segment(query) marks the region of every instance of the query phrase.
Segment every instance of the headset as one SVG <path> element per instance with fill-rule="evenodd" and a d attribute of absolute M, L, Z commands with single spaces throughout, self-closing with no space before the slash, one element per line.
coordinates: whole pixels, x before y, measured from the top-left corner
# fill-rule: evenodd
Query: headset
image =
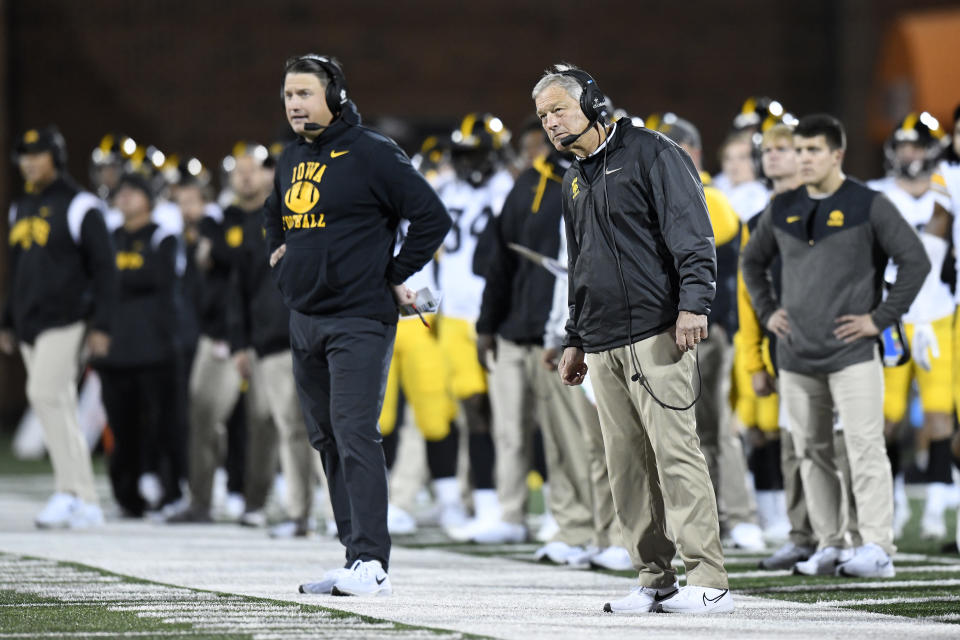
<path fill-rule="evenodd" d="M 579 103 L 581 110 L 589 121 L 588 126 L 578 134 L 571 134 L 560 140 L 561 146 L 568 147 L 583 135 L 589 131 L 599 122 L 605 123 L 609 116 L 609 107 L 606 97 L 590 74 L 580 69 L 561 69 L 556 66 L 552 69 L 553 73 L 574 78 L 582 88 Z"/>
<path fill-rule="evenodd" d="M 699 351 L 695 349 L 695 359 L 698 378 L 698 389 L 693 401 L 685 406 L 676 406 L 665 403 L 657 397 L 643 372 L 639 359 L 636 354 L 633 340 L 631 307 L 622 267 L 621 252 L 617 243 L 615 230 L 610 213 L 607 183 L 607 156 L 608 146 L 604 145 L 602 163 L 606 235 L 605 239 L 616 261 L 627 317 L 627 334 L 631 357 L 631 364 L 634 371 L 631 380 L 640 384 L 649 394 L 657 404 L 663 408 L 676 411 L 684 411 L 693 407 L 702 395 L 702 378 L 699 362 Z M 592 128 L 598 122 L 605 122 L 609 112 L 609 108 L 606 97 L 589 74 L 579 69 L 560 70 L 554 67 L 555 73 L 575 78 L 583 89 L 580 99 L 580 107 L 584 114 L 590 121 L 588 127 L 578 134 L 565 137 L 559 142 L 564 146 L 569 146 Z"/>
<path fill-rule="evenodd" d="M 339 64 L 329 57 L 310 53 L 289 60 L 284 69 L 284 76 L 281 86 L 281 98 L 282 100 L 286 76 L 291 68 L 300 62 L 309 61 L 318 65 L 328 75 L 328 81 L 325 90 L 325 101 L 333 117 L 337 118 L 342 111 L 343 106 L 348 102 L 347 86 L 344 74 Z"/>

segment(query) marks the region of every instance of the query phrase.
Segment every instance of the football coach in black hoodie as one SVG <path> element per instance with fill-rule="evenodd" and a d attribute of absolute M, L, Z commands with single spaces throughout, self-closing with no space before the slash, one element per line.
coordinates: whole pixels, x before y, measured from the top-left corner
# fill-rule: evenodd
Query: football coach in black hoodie
<path fill-rule="evenodd" d="M 707 320 L 716 286 L 716 262 L 713 233 L 697 171 L 689 156 L 676 144 L 656 132 L 632 126 L 629 117 L 607 125 L 605 98 L 590 75 L 569 65 L 559 65 L 545 72 L 532 91 L 537 113 L 554 147 L 572 152 L 577 158 L 564 176 L 562 202 L 567 237 L 570 317 L 559 372 L 566 385 L 581 385 L 589 367 L 597 401 L 614 505 L 620 522 L 624 542 L 639 573 L 639 586 L 624 598 L 606 603 L 605 611 L 631 613 L 658 611 L 685 613 L 732 612 L 720 541 L 716 502 L 704 457 L 699 448 L 694 411 L 695 346 L 707 335 Z M 679 590 L 671 561 L 678 550 L 685 565 L 687 585 Z"/>
<path fill-rule="evenodd" d="M 286 117 L 297 138 L 279 156 L 273 191 L 265 203 L 264 220 L 270 265 L 291 314 L 290 329 L 295 378 L 310 442 L 321 453 L 340 539 L 346 548 L 346 567 L 328 572 L 321 581 L 300 585 L 301 592 L 347 595 L 389 595 L 392 590 L 387 572 L 391 542 L 387 530 L 387 475 L 378 422 L 398 316 L 397 305 L 414 303 L 415 294 L 402 283 L 430 260 L 450 227 L 450 217 L 433 190 L 412 166 L 406 155 L 389 139 L 361 125 L 359 114 L 347 95 L 346 81 L 338 63 L 329 57 L 310 54 L 289 59 L 285 64 L 282 91 Z M 399 253 L 393 253 L 398 225 L 402 217 L 410 221 L 408 235 Z"/>

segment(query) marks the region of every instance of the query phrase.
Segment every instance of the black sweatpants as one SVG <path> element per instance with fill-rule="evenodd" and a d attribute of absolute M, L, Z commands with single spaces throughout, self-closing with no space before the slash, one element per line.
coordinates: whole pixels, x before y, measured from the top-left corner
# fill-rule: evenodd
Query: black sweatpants
<path fill-rule="evenodd" d="M 358 560 L 377 560 L 388 570 L 391 541 L 387 529 L 387 474 L 378 423 L 397 326 L 370 319 L 310 316 L 291 310 L 290 328 L 294 375 L 309 440 L 321 455 L 340 540 L 346 548 L 346 567 Z"/>
<path fill-rule="evenodd" d="M 115 499 L 128 515 L 141 516 L 146 505 L 139 493 L 138 483 L 141 473 L 160 473 L 161 461 L 175 454 L 176 441 L 166 432 L 176 425 L 176 371 L 175 362 L 126 368 L 102 368 L 98 370 L 102 383 L 102 399 L 114 439 L 114 447 L 109 463 L 109 474 Z"/>

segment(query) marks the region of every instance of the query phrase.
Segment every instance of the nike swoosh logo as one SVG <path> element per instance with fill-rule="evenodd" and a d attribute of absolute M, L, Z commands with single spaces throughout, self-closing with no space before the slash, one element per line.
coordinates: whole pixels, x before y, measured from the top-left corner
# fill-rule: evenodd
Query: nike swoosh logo
<path fill-rule="evenodd" d="M 618 168 L 609 170 L 606 170 L 606 175 L 609 175 L 616 172 L 621 170 L 623 168 L 622 167 Z"/>
<path fill-rule="evenodd" d="M 349 153 L 349 150 L 341 151 L 339 151 L 331 150 L 330 155 L 331 158 L 336 158 Z"/>
<path fill-rule="evenodd" d="M 654 595 L 655 602 L 661 602 L 672 597 L 673 596 L 678 593 L 678 589 L 676 589 L 664 595 L 660 595 L 659 592 Z"/>
<path fill-rule="evenodd" d="M 376 581 L 378 585 L 378 586 L 384 584 L 382 583 L 386 580 L 387 576 L 383 576 L 382 578 L 377 578 Z"/>
<path fill-rule="evenodd" d="M 800 220 L 800 216 L 788 216 L 785 221 L 789 224 L 797 221 Z"/>
<path fill-rule="evenodd" d="M 704 606 L 709 606 L 708 602 L 709 603 L 716 603 L 724 596 L 729 592 L 725 588 L 719 595 L 714 598 L 707 598 L 705 592 L 702 597 Z"/>

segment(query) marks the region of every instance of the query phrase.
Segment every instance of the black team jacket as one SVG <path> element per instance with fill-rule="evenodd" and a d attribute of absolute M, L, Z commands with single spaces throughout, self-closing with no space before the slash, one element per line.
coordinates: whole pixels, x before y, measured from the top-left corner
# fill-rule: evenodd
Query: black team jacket
<path fill-rule="evenodd" d="M 480 314 L 475 327 L 479 334 L 496 334 L 515 343 L 542 345 L 545 326 L 552 304 L 555 276 L 542 267 L 523 257 L 508 247 L 508 243 L 519 244 L 551 258 L 556 258 L 560 245 L 560 227 L 562 223 L 561 185 L 563 173 L 572 163 L 557 151 L 548 156 L 537 160 L 533 166 L 519 175 L 504 204 L 501 215 L 491 220 L 494 253 L 490 257 Z"/>
<path fill-rule="evenodd" d="M 716 261 L 713 233 L 698 172 L 687 154 L 680 147 L 661 134 L 633 126 L 628 118 L 618 120 L 604 147 L 588 158 L 575 161 L 564 177 L 562 201 L 568 246 L 570 317 L 565 345 L 579 347 L 588 352 L 606 351 L 662 333 L 675 324 L 679 310 L 709 316 L 716 286 Z"/>
<path fill-rule="evenodd" d="M 230 344 L 233 352 L 252 347 L 258 356 L 263 357 L 290 349 L 289 320 L 290 313 L 276 284 L 271 276 L 269 264 L 264 257 L 266 243 L 261 216 L 249 215 L 243 230 L 243 238 L 233 274 L 230 301 Z"/>
<path fill-rule="evenodd" d="M 115 368 L 136 368 L 173 362 L 178 345 L 178 320 L 175 307 L 177 238 L 151 222 L 133 232 L 121 227 L 115 230 L 113 236 L 119 285 L 119 294 L 112 322 L 110 351 L 97 365 Z"/>
<path fill-rule="evenodd" d="M 340 116 L 312 142 L 301 138 L 287 146 L 278 159 L 274 188 L 263 209 L 268 255 L 286 242 L 286 254 L 272 270 L 287 306 L 306 315 L 371 318 L 393 325 L 399 317 L 390 286 L 402 283 L 430 260 L 452 224 L 449 215 L 433 189 L 411 164 L 404 152 L 391 140 L 361 124 L 354 106 L 350 102 Z M 394 257 L 393 253 L 400 218 L 411 220 L 407 236 L 400 252 Z"/>
<path fill-rule="evenodd" d="M 89 320 L 91 328 L 109 333 L 116 296 L 116 276 L 113 247 L 103 217 L 101 200 L 83 190 L 68 176 L 62 175 L 42 191 L 33 193 L 30 189 L 10 209 L 8 246 L 10 283 L 2 321 L 3 327 L 14 331 L 19 341 L 31 344 L 45 330 L 66 326 L 82 320 Z"/>

